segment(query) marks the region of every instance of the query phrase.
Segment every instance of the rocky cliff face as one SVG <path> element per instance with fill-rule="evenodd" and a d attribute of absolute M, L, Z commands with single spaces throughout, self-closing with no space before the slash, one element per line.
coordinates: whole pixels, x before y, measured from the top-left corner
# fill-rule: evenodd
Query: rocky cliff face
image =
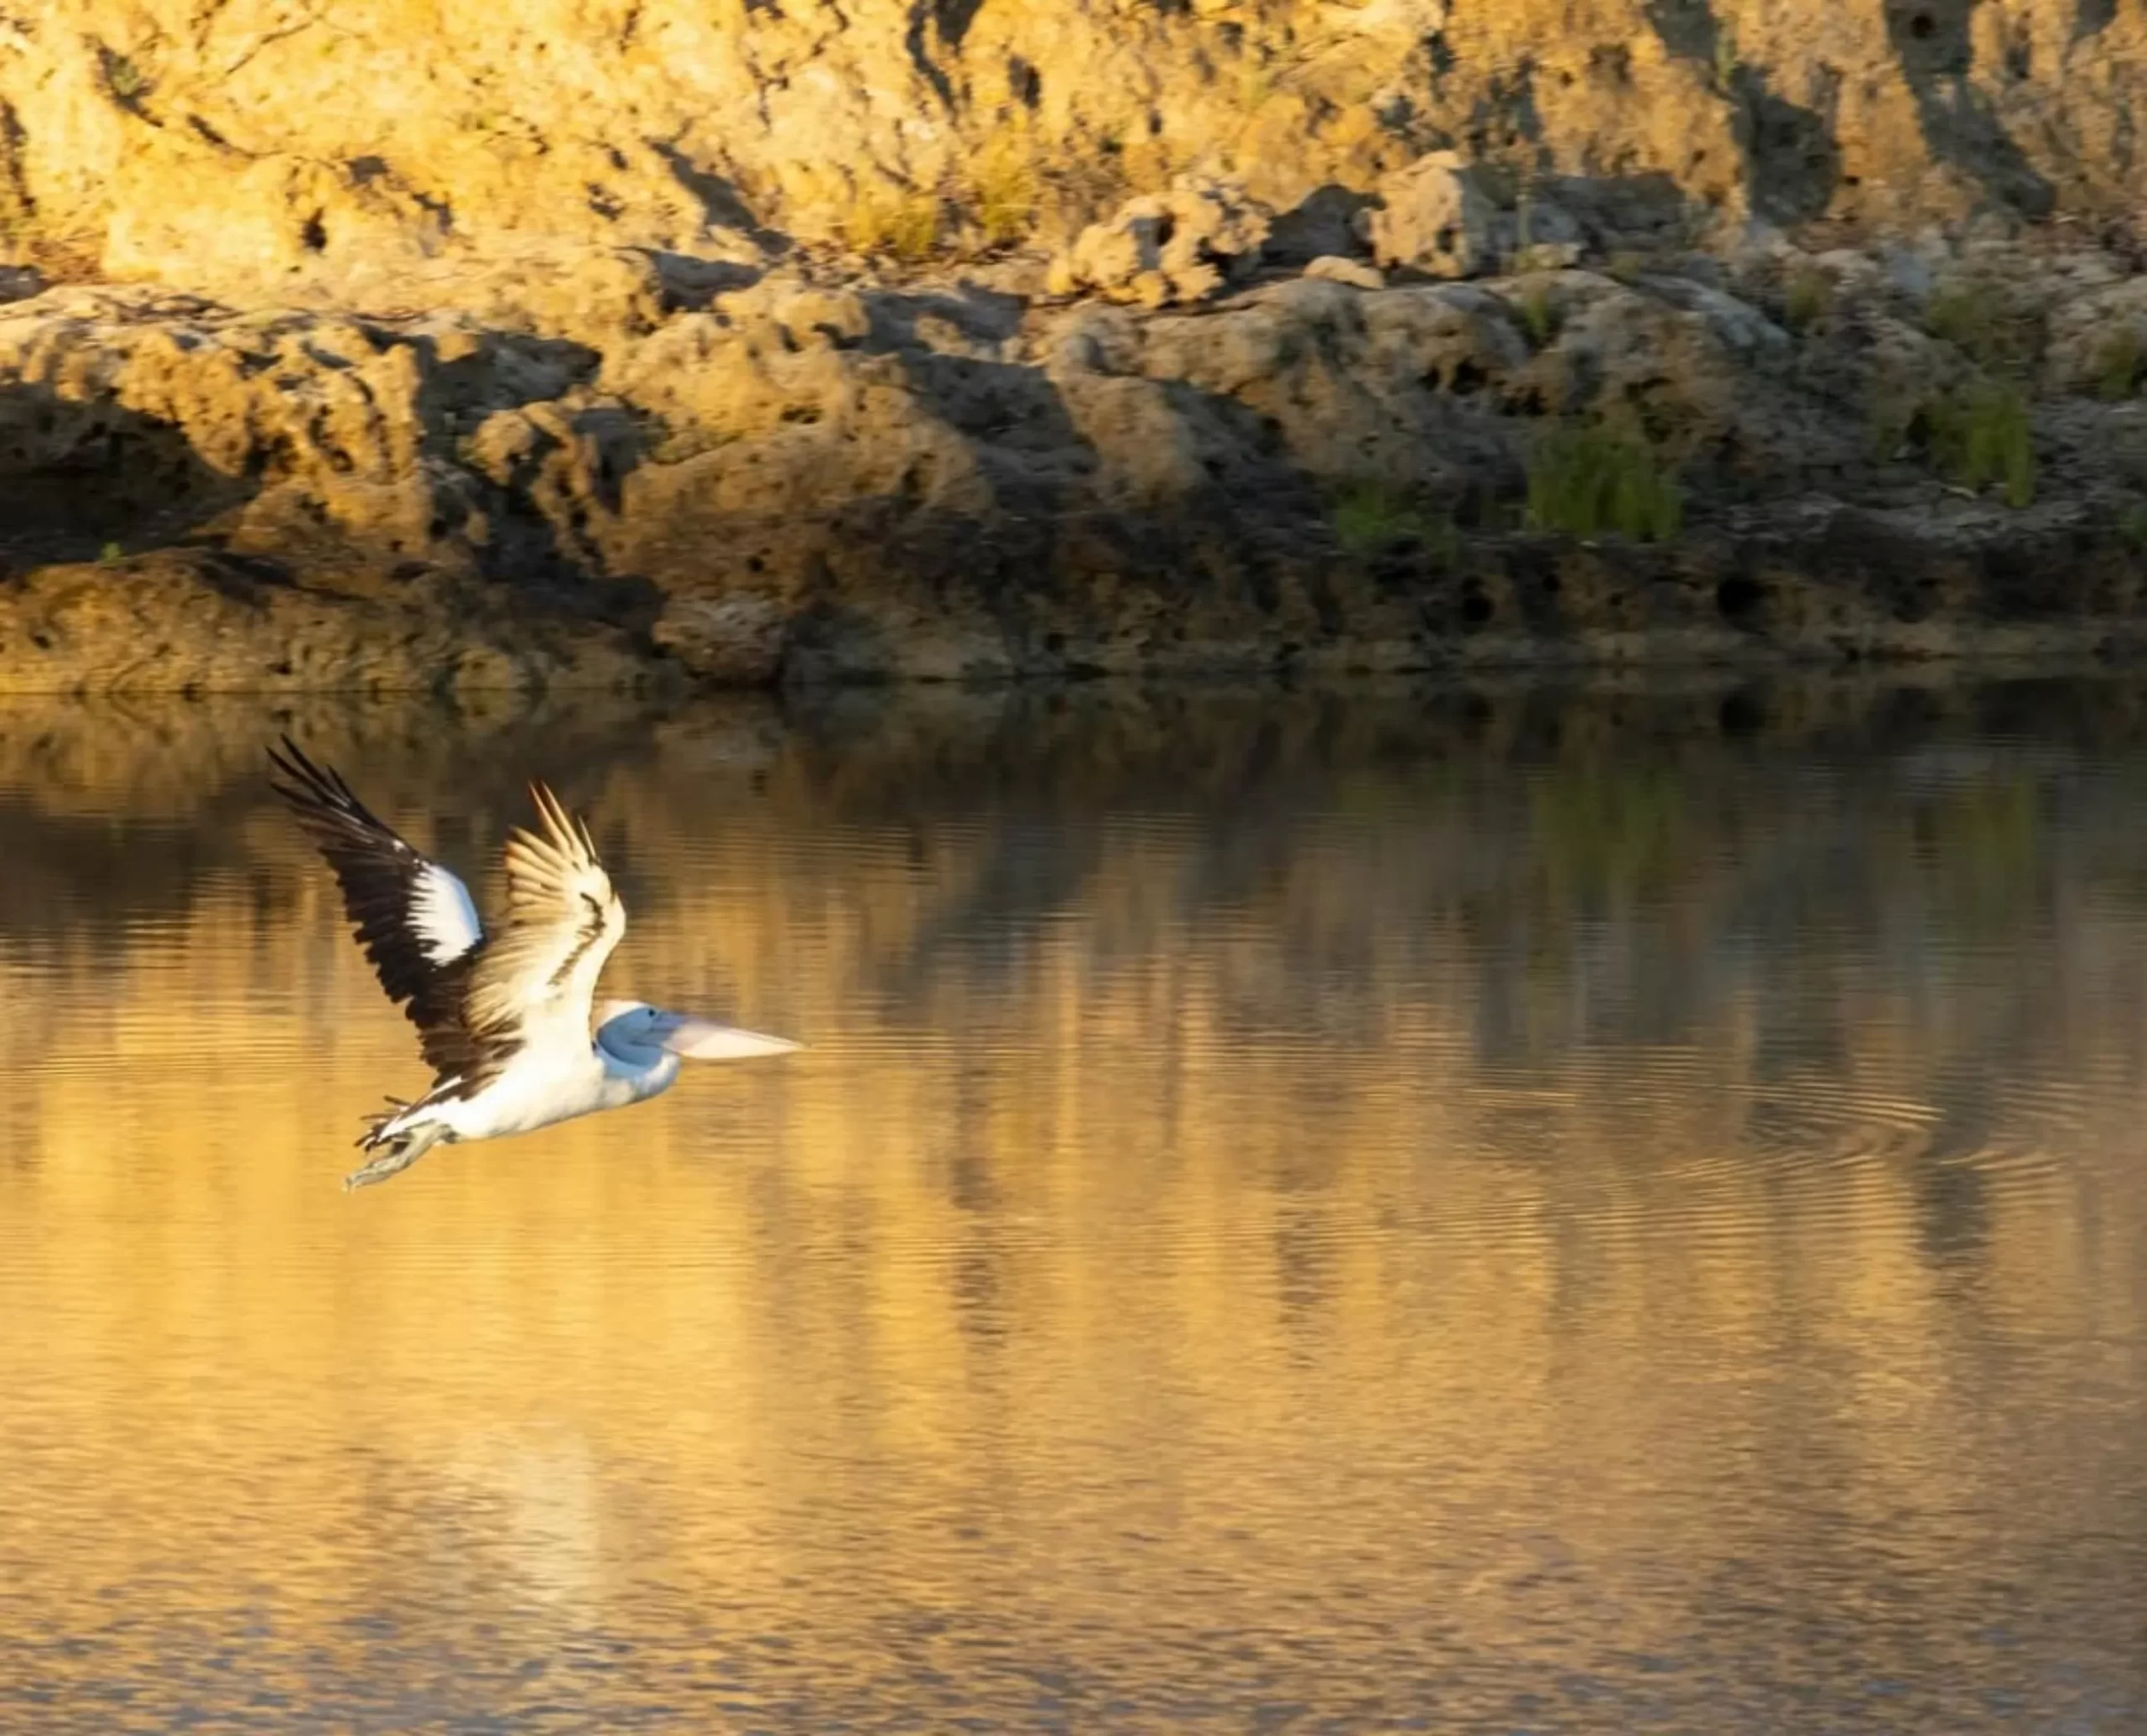
<path fill-rule="evenodd" d="M 2128 226 L 2134 100 L 2147 91 L 2147 0 L 1879 0 L 1857 8 L 1696 0 L 507 0 L 491 8 L 397 0 L 0 0 L 0 686 L 302 687 L 1274 667 L 1402 668 L 1515 657 L 1941 652 L 1971 642 L 2132 643 L 2147 524 L 2147 300 Z"/>
<path fill-rule="evenodd" d="M 1516 661 L 1902 654 L 2140 644 L 2147 526 L 2147 300 L 2103 254 L 2040 262 L 2011 250 L 1937 268 L 1973 273 L 1945 291 L 1917 257 L 1764 256 L 1744 283 L 1706 258 L 1619 278 L 1577 265 L 1479 281 L 1364 286 L 1276 274 L 1192 308 L 1032 302 L 967 284 L 829 287 L 780 270 L 606 348 L 496 330 L 466 313 L 398 320 L 242 309 L 138 290 L 60 288 L 0 310 L 0 453 L 11 585 L 0 588 L 0 688 L 293 688 L 925 676 L 1297 668 L 1392 669 Z"/>
<path fill-rule="evenodd" d="M 2136 115 L 2147 91 L 2147 8 L 2134 0 L 503 0 L 489 6 L 384 0 L 14 0 L 0 9 L 0 231 L 18 252 L 227 299 L 330 299 L 382 312 L 478 295 L 472 276 L 543 307 L 548 279 L 581 274 L 574 300 L 600 293 L 589 257 L 624 248 L 609 293 L 630 314 L 650 258 L 688 278 L 797 242 L 917 252 L 1069 235 L 1085 221 L 1188 174 L 1231 176 L 1279 212 L 1329 185 L 1361 190 L 1428 151 L 1452 148 L 1511 173 L 1666 174 L 1703 211 L 1791 224 L 1822 218 L 1897 227 L 1988 207 L 2034 216 L 2125 204 L 2138 180 Z"/>

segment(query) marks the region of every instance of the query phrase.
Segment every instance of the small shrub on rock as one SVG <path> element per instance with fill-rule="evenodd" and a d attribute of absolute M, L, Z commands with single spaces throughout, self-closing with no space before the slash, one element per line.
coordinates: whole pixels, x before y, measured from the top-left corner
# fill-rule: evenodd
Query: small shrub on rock
<path fill-rule="evenodd" d="M 2147 372 L 2147 345 L 2144 345 L 2137 329 L 2129 325 L 2122 327 L 2107 340 L 2100 353 L 2096 377 L 2098 395 L 2108 401 L 2118 401 L 2130 398 Z"/>
<path fill-rule="evenodd" d="M 1784 320 L 1791 331 L 1803 332 L 1818 323 L 1831 309 L 1833 294 L 1832 283 L 1825 273 L 1808 266 L 1796 272 L 1790 279 L 1784 294 Z"/>
<path fill-rule="evenodd" d="M 905 262 L 918 263 L 930 257 L 938 243 L 941 213 L 938 197 L 927 193 L 870 187 L 862 192 L 845 216 L 844 235 L 850 246 L 860 254 L 892 257 Z"/>
<path fill-rule="evenodd" d="M 1334 499 L 1328 518 L 1338 541 L 1350 554 L 1362 556 L 1409 543 L 1420 547 L 1448 564 L 1458 553 L 1458 533 L 1450 517 L 1430 515 L 1385 484 L 1367 481 L 1352 485 Z"/>
<path fill-rule="evenodd" d="M 1042 190 L 1042 179 L 1026 133 L 1008 133 L 990 143 L 978 154 L 968 172 L 974 216 L 987 247 L 1005 246 L 1026 240 L 1037 226 Z"/>
<path fill-rule="evenodd" d="M 1603 424 L 1570 424 L 1549 428 L 1539 438 L 1528 460 L 1525 522 L 1528 528 L 1587 538 L 1611 533 L 1640 541 L 1667 541 L 1682 529 L 1683 492 L 1666 456 L 1640 434 Z"/>
<path fill-rule="evenodd" d="M 2032 504 L 2035 490 L 2035 464 L 2028 403 L 2024 391 L 2009 382 L 1977 381 L 1937 401 L 1927 411 L 1935 457 L 1958 486 L 1977 491 L 2002 481 L 2006 504 L 2017 509 Z"/>
<path fill-rule="evenodd" d="M 2018 305 L 2003 287 L 1978 278 L 1964 278 L 1938 286 L 1925 304 L 1925 325 L 1931 335 L 1957 346 L 1978 367 L 1994 372 L 2014 371 L 2030 364 L 2040 351 L 2044 339 L 2043 322 L 2037 314 Z"/>
<path fill-rule="evenodd" d="M 1560 310 L 1544 281 L 1539 278 L 1525 284 L 1515 304 L 1531 348 L 1539 351 L 1549 347 L 1558 335 L 1562 323 Z"/>

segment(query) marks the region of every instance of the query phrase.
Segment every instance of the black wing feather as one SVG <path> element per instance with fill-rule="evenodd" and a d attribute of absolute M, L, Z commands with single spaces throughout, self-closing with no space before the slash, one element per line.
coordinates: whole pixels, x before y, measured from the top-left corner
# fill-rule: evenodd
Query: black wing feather
<path fill-rule="evenodd" d="M 337 772 L 317 766 L 286 735 L 282 751 L 268 749 L 270 761 L 286 782 L 270 781 L 337 877 L 356 938 L 391 1001 L 401 1006 L 418 1032 L 421 1051 L 440 1083 L 455 1079 L 463 1094 L 478 1090 L 505 1060 L 496 1042 L 481 1042 L 466 1026 L 465 1000 L 473 964 L 486 949 L 486 936 L 452 959 L 439 961 L 429 955 L 414 915 L 427 875 L 437 867 L 368 810 Z"/>

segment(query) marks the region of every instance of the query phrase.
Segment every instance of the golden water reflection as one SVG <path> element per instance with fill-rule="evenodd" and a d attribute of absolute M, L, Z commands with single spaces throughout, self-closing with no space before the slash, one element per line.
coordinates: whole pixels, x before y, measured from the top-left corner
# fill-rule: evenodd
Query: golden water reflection
<path fill-rule="evenodd" d="M 2147 1162 L 2141 1016 L 2147 1011 L 2147 690 L 2108 679 L 1960 686 L 1829 682 L 1754 689 L 855 696 L 814 708 L 737 703 L 651 715 L 575 704 L 449 714 L 409 706 L 49 705 L 0 710 L 0 958 L 12 1018 L 0 1111 L 0 1728 L 705 1729 L 859 1728 L 1623 1729 L 2134 1729 L 2147 1723 Z M 387 1188 L 341 1195 L 356 1116 L 418 1069 L 258 771 L 263 741 L 286 724 L 465 872 L 488 860 L 534 773 L 586 810 L 631 910 L 607 986 L 805 1038 L 808 1053 L 763 1067 L 699 1069 L 660 1102 L 500 1146 L 436 1153 Z"/>

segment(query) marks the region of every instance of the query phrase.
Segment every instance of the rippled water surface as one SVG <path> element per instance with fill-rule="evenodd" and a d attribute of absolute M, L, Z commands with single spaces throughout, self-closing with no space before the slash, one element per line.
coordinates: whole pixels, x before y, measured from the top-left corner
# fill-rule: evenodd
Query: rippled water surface
<path fill-rule="evenodd" d="M 2142 1731 L 2147 1709 L 2147 687 L 2108 680 L 1691 690 L 856 698 L 824 708 L 441 712 L 397 705 L 23 706 L 0 715 L 0 1730 L 868 1730 Z M 799 1057 L 695 1069 L 663 1100 L 500 1145 L 439 1151 L 384 1188 L 341 1193 L 360 1114 L 424 1082 L 411 1041 L 344 934 L 332 888 L 261 786 L 262 744 L 287 721 L 425 847 L 481 870 L 539 772 L 588 813 L 632 914 L 606 986 L 805 1038 Z"/>

